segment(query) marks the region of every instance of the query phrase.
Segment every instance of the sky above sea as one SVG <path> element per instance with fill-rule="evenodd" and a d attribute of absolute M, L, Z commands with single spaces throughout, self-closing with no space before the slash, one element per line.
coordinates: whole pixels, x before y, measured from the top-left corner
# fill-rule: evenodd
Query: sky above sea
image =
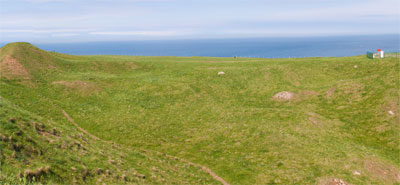
<path fill-rule="evenodd" d="M 389 34 L 399 34 L 400 1 L 396 0 L 280 0 L 276 1 L 264 0 L 0 0 L 0 42 L 5 43 L 19 41 L 39 43 L 60 43 L 106 41 L 157 40 L 197 39 L 250 38 L 281 37 L 304 37 L 358 35 Z"/>

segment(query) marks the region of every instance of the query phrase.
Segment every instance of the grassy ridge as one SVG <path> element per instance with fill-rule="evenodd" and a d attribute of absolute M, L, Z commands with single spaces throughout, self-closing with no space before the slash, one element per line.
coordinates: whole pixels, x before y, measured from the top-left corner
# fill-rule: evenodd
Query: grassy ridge
<path fill-rule="evenodd" d="M 45 120 L 50 120 L 59 125 L 64 125 L 67 119 L 59 112 L 64 109 L 80 126 L 101 139 L 117 143 L 127 150 L 139 148 L 167 153 L 205 165 L 232 184 L 323 184 L 333 178 L 339 178 L 351 184 L 399 184 L 400 145 L 399 138 L 399 61 L 396 57 L 373 61 L 363 56 L 332 58 L 271 59 L 188 57 L 141 57 L 119 56 L 73 56 L 42 51 L 28 44 L 18 43 L 4 46 L 0 54 L 0 59 L 4 59 L 6 55 L 11 55 L 26 68 L 29 78 L 2 75 L 0 92 L 2 97 Z M 271 98 L 280 91 L 289 91 L 297 94 L 291 101 L 281 101 Z M 204 179 L 206 183 L 215 182 L 203 173 L 183 168 L 182 173 L 194 174 Z M 187 178 L 170 177 L 166 182 L 184 183 Z M 149 164 L 141 164 L 144 169 L 151 168 Z M 217 71 L 224 71 L 226 75 L 218 76 Z M 355 170 L 362 175 L 354 175 Z M 60 170 L 61 174 L 68 172 Z"/>

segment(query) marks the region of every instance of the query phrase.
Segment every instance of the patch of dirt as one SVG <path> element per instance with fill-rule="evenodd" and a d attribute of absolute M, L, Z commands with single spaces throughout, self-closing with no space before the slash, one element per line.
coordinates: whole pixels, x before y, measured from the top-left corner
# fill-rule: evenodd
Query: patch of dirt
<path fill-rule="evenodd" d="M 320 123 L 316 118 L 312 117 L 310 117 L 309 120 L 310 122 L 317 126 L 318 125 L 320 125 Z"/>
<path fill-rule="evenodd" d="M 51 171 L 50 166 L 44 166 L 46 167 L 41 167 L 37 169 L 33 170 L 29 169 L 25 170 L 22 176 L 22 173 L 21 173 L 18 175 L 20 178 L 25 177 L 30 181 L 31 181 L 34 179 L 32 178 L 39 179 L 43 176 L 48 174 L 52 172 Z"/>
<path fill-rule="evenodd" d="M 54 128 L 50 129 L 44 127 L 46 126 L 41 123 L 35 122 L 32 123 L 33 128 L 37 131 L 37 133 L 43 136 L 47 141 L 51 143 L 55 141 L 53 140 L 57 140 L 61 138 L 59 135 L 61 133 Z"/>
<path fill-rule="evenodd" d="M 349 83 L 342 84 L 344 85 L 343 90 L 345 94 L 359 94 L 362 89 L 363 86 L 361 84 L 349 82 Z"/>
<path fill-rule="evenodd" d="M 58 71 L 59 71 L 59 68 L 53 65 L 49 65 L 48 68 L 49 69 L 54 69 Z"/>
<path fill-rule="evenodd" d="M 355 101 L 361 100 L 359 99 L 362 98 L 362 94 L 365 92 L 364 87 L 363 85 L 358 83 L 352 82 L 345 82 L 341 84 L 340 84 L 338 88 L 339 92 L 346 96 L 352 98 L 348 100 Z"/>
<path fill-rule="evenodd" d="M 387 123 L 382 123 L 384 124 L 379 124 L 379 125 L 375 127 L 375 130 L 379 133 L 383 133 L 388 131 L 392 129 L 391 125 Z"/>
<path fill-rule="evenodd" d="M 390 116 L 394 116 L 398 115 L 400 104 L 400 102 L 395 100 L 393 101 L 394 100 L 386 102 L 382 105 L 382 109 L 384 112 L 384 114 L 386 114 Z"/>
<path fill-rule="evenodd" d="M 88 83 L 83 81 L 54 81 L 56 82 L 52 82 L 52 84 L 59 84 L 67 87 L 76 88 L 83 88 L 88 86 Z"/>
<path fill-rule="evenodd" d="M 231 63 L 242 62 L 244 61 L 206 61 L 209 63 Z"/>
<path fill-rule="evenodd" d="M 130 62 L 126 63 L 129 69 L 136 69 L 139 67 L 133 62 Z"/>
<path fill-rule="evenodd" d="M 340 179 L 336 178 L 329 178 L 331 179 L 327 179 L 321 182 L 320 184 L 323 185 L 349 185 L 348 183 Z"/>
<path fill-rule="evenodd" d="M 337 87 L 334 87 L 330 88 L 326 93 L 326 95 L 329 99 L 329 97 L 333 96 L 334 92 L 335 94 L 336 88 Z"/>
<path fill-rule="evenodd" d="M 9 55 L 6 55 L 3 59 L 0 64 L 0 76 L 9 79 L 22 79 L 27 80 L 31 79 L 29 72 L 28 72 L 24 66 L 17 61 L 18 60 L 14 58 Z"/>
<path fill-rule="evenodd" d="M 319 93 L 315 91 L 309 90 L 304 90 L 300 92 L 299 93 L 299 98 L 303 100 L 304 100 L 308 99 L 313 98 L 319 95 Z"/>
<path fill-rule="evenodd" d="M 295 93 L 286 91 L 282 91 L 284 92 L 280 92 L 274 95 L 273 98 L 278 100 L 282 100 L 286 101 L 291 100 L 295 98 Z"/>
<path fill-rule="evenodd" d="M 395 183 L 400 183 L 400 173 L 399 169 L 395 168 L 395 167 L 385 163 L 379 160 L 371 158 L 372 159 L 366 159 L 364 162 L 364 167 L 370 174 L 376 178 L 381 179 L 394 184 Z"/>
<path fill-rule="evenodd" d="M 82 92 L 83 93 L 88 93 L 97 91 L 100 89 L 94 84 L 89 82 L 79 81 L 55 81 L 51 83 L 55 85 L 62 85 L 62 86 L 78 90 Z"/>
<path fill-rule="evenodd" d="M 95 140 L 99 140 L 99 138 L 91 134 L 82 128 L 80 127 L 79 126 L 64 110 L 62 110 L 62 114 L 66 117 L 69 122 L 70 122 L 77 128 L 82 132 L 89 136 Z"/>
<path fill-rule="evenodd" d="M 304 96 L 315 96 L 319 95 L 319 93 L 315 91 L 309 90 L 305 90 L 300 93 Z"/>
<path fill-rule="evenodd" d="M 311 123 L 315 126 L 320 126 L 324 123 L 321 122 L 321 116 L 313 112 L 309 112 L 307 113 L 309 116 L 308 120 L 311 122 L 309 123 Z"/>
<path fill-rule="evenodd" d="M 202 63 L 231 63 L 246 62 L 250 62 L 248 61 L 242 60 L 238 60 L 222 61 L 212 61 L 196 60 L 192 60 L 190 61 L 184 61 L 187 62 Z"/>

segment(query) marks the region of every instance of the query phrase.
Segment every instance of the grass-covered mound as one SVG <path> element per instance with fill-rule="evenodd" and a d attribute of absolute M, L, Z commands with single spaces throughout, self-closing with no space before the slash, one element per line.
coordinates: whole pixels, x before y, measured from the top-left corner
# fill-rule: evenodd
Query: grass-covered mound
<path fill-rule="evenodd" d="M 77 56 L 43 51 L 23 42 L 5 45 L 0 51 L 1 69 L 0 94 L 2 98 L 1 114 L 2 124 L 0 133 L 6 137 L 14 137 L 16 141 L 0 141 L 2 161 L 0 179 L 6 182 L 29 169 L 33 171 L 42 168 L 40 182 L 60 183 L 65 180 L 92 183 L 97 183 L 98 179 L 115 183 L 191 183 L 219 183 L 206 170 L 210 170 L 230 184 L 320 184 L 339 182 L 354 184 L 395 184 L 400 182 L 399 99 L 399 58 L 371 60 L 363 56 L 331 58 L 269 59 L 190 57 Z M 124 174 L 144 174 L 146 179 L 130 175 L 131 181 L 120 180 Z M 112 175 L 97 174 L 97 168 L 112 171 Z M 26 149 L 43 152 L 39 155 L 27 155 Z M 25 147 L 17 152 L 13 146 L 13 142 Z M 83 178 L 85 170 L 90 174 Z M 222 70 L 225 75 L 217 75 Z M 80 149 L 74 142 L 81 144 Z"/>

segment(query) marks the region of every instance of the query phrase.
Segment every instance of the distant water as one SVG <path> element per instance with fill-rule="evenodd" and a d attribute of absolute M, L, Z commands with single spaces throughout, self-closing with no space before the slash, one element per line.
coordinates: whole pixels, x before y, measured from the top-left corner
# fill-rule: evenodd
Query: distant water
<path fill-rule="evenodd" d="M 34 45 L 46 50 L 77 55 L 124 55 L 147 56 L 201 56 L 224 57 L 234 57 L 232 56 L 245 57 L 278 58 L 307 57 L 328 57 L 352 56 L 364 54 L 368 51 L 376 51 L 376 49 L 381 49 L 387 52 L 400 52 L 400 35 L 374 35 L 372 36 L 345 36 L 323 37 L 295 38 L 270 38 L 248 39 L 214 39 L 192 40 L 175 40 L 153 41 L 96 42 L 82 43 L 39 44 Z"/>

